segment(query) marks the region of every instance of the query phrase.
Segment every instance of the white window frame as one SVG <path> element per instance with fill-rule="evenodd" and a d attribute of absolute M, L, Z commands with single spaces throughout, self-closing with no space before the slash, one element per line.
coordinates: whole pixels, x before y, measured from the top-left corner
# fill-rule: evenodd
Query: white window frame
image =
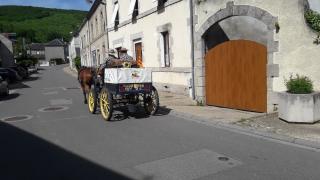
<path fill-rule="evenodd" d="M 160 33 L 160 50 L 161 56 L 160 54 L 161 62 L 161 67 L 167 68 L 171 66 L 170 53 L 170 31 L 165 31 Z M 165 41 L 164 33 L 166 33 L 168 37 L 168 42 Z M 168 46 L 167 49 L 167 54 L 165 54 L 165 48 L 166 48 L 165 44 L 166 42 Z"/>

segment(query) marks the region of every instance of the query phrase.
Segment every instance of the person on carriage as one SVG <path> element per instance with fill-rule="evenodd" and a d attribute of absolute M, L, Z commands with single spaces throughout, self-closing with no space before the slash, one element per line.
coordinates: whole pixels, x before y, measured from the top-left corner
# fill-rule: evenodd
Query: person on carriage
<path fill-rule="evenodd" d="M 129 55 L 128 55 L 127 51 L 129 51 L 127 49 L 122 47 L 123 48 L 119 49 L 119 58 L 120 60 L 129 61 L 133 61 L 133 57 Z"/>
<path fill-rule="evenodd" d="M 117 59 L 118 59 L 115 54 L 116 54 L 115 50 L 113 49 L 109 49 L 108 52 L 108 54 L 105 60 L 107 61 L 105 62 L 111 61 Z"/>
<path fill-rule="evenodd" d="M 101 83 L 102 77 L 104 77 L 104 69 L 106 68 L 110 68 L 114 62 L 118 60 L 119 59 L 115 56 L 116 52 L 112 49 L 109 49 L 107 52 L 107 57 L 106 57 L 104 62 L 99 66 L 96 72 L 96 76 L 97 78 L 96 80 Z"/>
<path fill-rule="evenodd" d="M 123 67 L 137 67 L 137 64 L 133 57 L 131 56 L 127 53 L 129 51 L 125 48 L 121 47 L 122 48 L 118 49 L 119 54 L 119 58 L 123 65 Z"/>

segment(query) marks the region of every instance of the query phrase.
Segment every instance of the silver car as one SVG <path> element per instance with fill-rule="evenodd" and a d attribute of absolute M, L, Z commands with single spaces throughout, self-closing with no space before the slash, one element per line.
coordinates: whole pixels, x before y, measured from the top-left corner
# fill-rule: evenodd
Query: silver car
<path fill-rule="evenodd" d="M 0 78 L 0 95 L 4 95 L 5 96 L 9 95 L 9 93 L 8 82 L 3 79 L 1 75 Z"/>

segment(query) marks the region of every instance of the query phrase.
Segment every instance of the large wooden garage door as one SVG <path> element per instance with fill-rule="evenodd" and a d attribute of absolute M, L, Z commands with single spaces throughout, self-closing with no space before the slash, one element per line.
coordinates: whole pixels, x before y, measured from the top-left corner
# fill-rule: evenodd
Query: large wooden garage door
<path fill-rule="evenodd" d="M 267 54 L 267 50 L 265 46 L 251 41 L 241 40 L 237 40 L 235 41 L 229 41 L 221 44 L 208 51 L 205 57 L 206 65 L 206 101 L 208 105 L 211 105 L 236 109 L 260 112 L 267 112 L 267 87 L 266 76 Z"/>

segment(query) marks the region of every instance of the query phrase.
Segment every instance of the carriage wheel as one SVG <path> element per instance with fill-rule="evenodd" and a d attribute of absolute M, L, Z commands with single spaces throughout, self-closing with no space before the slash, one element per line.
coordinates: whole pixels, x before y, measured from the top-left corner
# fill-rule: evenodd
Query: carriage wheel
<path fill-rule="evenodd" d="M 144 97 L 144 108 L 147 114 L 151 115 L 155 115 L 157 112 L 159 108 L 159 96 L 157 91 L 155 87 L 152 86 L 152 88 L 150 94 L 146 94 Z"/>
<path fill-rule="evenodd" d="M 113 109 L 113 102 L 111 93 L 109 92 L 107 88 L 104 87 L 101 91 L 100 94 L 100 108 L 102 116 L 104 120 L 109 121 L 112 115 Z"/>
<path fill-rule="evenodd" d="M 97 93 L 95 89 L 96 88 L 92 88 L 92 90 L 91 88 L 88 94 L 88 102 L 89 112 L 93 114 L 96 112 L 97 106 Z"/>

